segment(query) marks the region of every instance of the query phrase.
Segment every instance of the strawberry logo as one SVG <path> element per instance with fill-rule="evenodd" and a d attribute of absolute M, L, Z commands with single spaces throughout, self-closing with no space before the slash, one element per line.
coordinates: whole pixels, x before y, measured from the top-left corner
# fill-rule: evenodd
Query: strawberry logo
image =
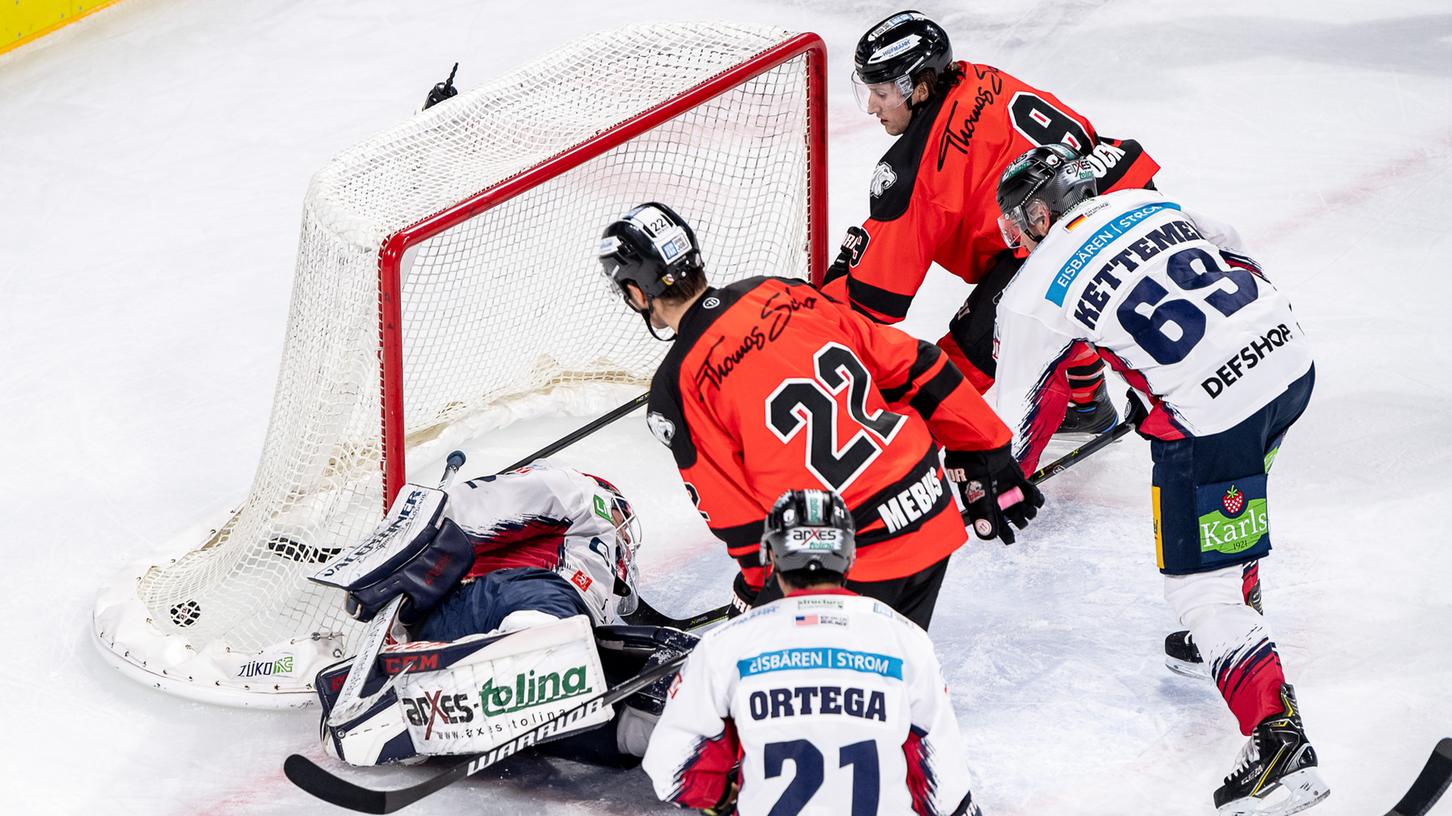
<path fill-rule="evenodd" d="M 1245 504 L 1245 500 L 1242 492 L 1236 487 L 1232 485 L 1227 491 L 1222 500 L 1222 505 L 1228 515 L 1234 516 L 1240 513 L 1243 509 Z"/>

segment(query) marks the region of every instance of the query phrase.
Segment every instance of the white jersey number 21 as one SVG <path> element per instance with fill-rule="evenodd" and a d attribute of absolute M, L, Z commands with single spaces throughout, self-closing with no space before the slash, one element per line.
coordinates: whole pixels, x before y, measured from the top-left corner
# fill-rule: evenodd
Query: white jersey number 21
<path fill-rule="evenodd" d="M 769 779 L 782 775 L 785 763 L 790 760 L 795 770 L 795 775 L 771 810 L 768 816 L 794 816 L 803 810 L 824 783 L 824 758 L 819 749 L 806 739 L 768 743 L 764 750 L 765 777 Z M 852 792 L 850 816 L 871 816 L 876 813 L 879 797 L 879 764 L 875 740 L 867 740 L 844 746 L 839 750 L 839 768 L 852 767 Z"/>

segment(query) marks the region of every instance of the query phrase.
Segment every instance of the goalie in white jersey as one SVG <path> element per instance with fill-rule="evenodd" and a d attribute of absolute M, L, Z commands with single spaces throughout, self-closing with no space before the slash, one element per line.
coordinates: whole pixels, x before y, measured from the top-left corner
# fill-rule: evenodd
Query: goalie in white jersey
<path fill-rule="evenodd" d="M 997 411 L 1015 435 L 1014 451 L 1026 472 L 1032 471 L 1069 398 L 1052 384 L 1075 342 L 1088 341 L 1149 403 L 1150 411 L 1137 430 L 1151 441 L 1156 547 L 1167 599 L 1193 639 L 1248 742 L 1237 765 L 1213 797 L 1220 814 L 1290 814 L 1310 806 L 1330 792 L 1316 771 L 1316 754 L 1305 738 L 1300 712 L 1259 609 L 1258 561 L 1271 548 L 1266 477 L 1284 434 L 1306 408 L 1315 378 L 1311 350 L 1287 300 L 1244 253 L 1233 229 L 1182 208 L 1156 191 L 1128 190 L 1096 197 L 1092 168 L 1065 145 L 1051 145 L 1026 152 L 1006 169 L 999 182 L 1000 226 L 1010 247 L 1021 246 L 1031 253 L 1001 298 L 996 329 L 998 348 Z"/>
<path fill-rule="evenodd" d="M 763 563 L 769 561 L 786 597 L 754 609 L 704 636 L 679 673 L 642 763 L 662 800 L 715 813 L 737 812 L 743 816 L 773 813 L 865 816 L 880 813 L 979 816 L 972 799 L 965 751 L 938 661 L 926 632 L 884 604 L 842 588 L 855 554 L 853 519 L 840 497 L 822 490 L 803 490 L 784 493 L 768 515 L 761 546 Z"/>
<path fill-rule="evenodd" d="M 322 670 L 316 682 L 324 709 L 322 739 L 327 753 L 356 765 L 372 765 L 410 760 L 418 756 L 480 753 L 640 670 L 642 661 L 660 660 L 692 647 L 695 637 L 664 627 L 617 625 L 637 605 L 635 554 L 640 535 L 633 510 L 620 491 L 604 479 L 539 460 L 528 467 L 471 481 L 443 490 L 408 484 L 375 534 L 337 562 L 350 614 L 367 621 L 399 594 L 407 598 L 399 619 L 406 627 L 407 641 L 385 646 L 363 692 L 376 697 L 361 714 L 330 725 L 328 720 L 349 670 L 349 660 Z M 598 763 L 629 766 L 637 762 L 664 694 L 664 684 L 627 701 L 613 725 L 551 745 L 550 753 Z M 609 710 L 579 723 L 593 728 L 613 719 Z"/>

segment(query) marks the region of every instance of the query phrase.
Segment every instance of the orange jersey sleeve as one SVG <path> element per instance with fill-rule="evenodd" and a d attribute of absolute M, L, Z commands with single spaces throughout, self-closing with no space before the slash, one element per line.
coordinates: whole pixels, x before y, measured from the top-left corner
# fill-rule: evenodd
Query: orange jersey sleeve
<path fill-rule="evenodd" d="M 758 554 L 761 525 L 773 502 L 786 490 L 817 487 L 836 490 L 851 509 L 858 528 L 858 556 L 850 577 L 871 582 L 911 575 L 943 559 L 967 539 L 941 470 L 935 433 L 943 433 L 950 444 L 973 449 L 1006 445 L 1010 434 L 935 347 L 876 324 L 827 299 L 803 282 L 761 277 L 708 291 L 683 317 L 679 335 L 653 379 L 648 420 L 656 437 L 669 445 L 681 476 L 712 532 L 724 542 L 753 587 L 766 580 Z"/>
<path fill-rule="evenodd" d="M 880 322 L 895 323 L 903 319 L 932 261 L 970 283 L 977 283 L 990 267 L 993 257 L 1006 249 L 997 225 L 996 187 L 1002 171 L 1017 156 L 1037 145 L 1064 142 L 1095 159 L 1101 192 L 1149 184 L 1158 167 L 1135 141 L 1101 140 L 1089 121 L 1051 94 L 1032 87 L 990 66 L 959 62 L 965 74 L 957 87 L 919 112 L 875 168 L 870 188 L 870 218 L 860 227 L 851 227 L 824 282 L 823 292 Z"/>
<path fill-rule="evenodd" d="M 987 450 L 1005 446 L 1011 441 L 1012 433 L 971 384 L 938 346 L 915 338 L 892 327 L 879 325 L 848 309 L 835 308 L 844 336 L 851 337 L 869 370 L 874 374 L 884 399 L 892 410 L 913 412 L 925 421 L 938 444 L 951 450 Z"/>

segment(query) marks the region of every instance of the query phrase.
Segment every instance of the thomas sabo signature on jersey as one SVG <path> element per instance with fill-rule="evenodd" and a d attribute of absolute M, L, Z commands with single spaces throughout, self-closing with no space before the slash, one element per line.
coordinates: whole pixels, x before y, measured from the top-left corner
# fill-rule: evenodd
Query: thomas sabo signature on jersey
<path fill-rule="evenodd" d="M 799 301 L 791 292 L 775 292 L 763 304 L 760 316 L 767 324 L 758 323 L 746 332 L 737 348 L 721 357 L 716 357 L 718 349 L 728 338 L 720 338 L 709 350 L 694 377 L 698 389 L 706 383 L 717 388 L 751 352 L 763 349 L 781 336 L 794 314 L 803 309 L 814 309 L 818 301 L 815 296 L 809 295 Z"/>

